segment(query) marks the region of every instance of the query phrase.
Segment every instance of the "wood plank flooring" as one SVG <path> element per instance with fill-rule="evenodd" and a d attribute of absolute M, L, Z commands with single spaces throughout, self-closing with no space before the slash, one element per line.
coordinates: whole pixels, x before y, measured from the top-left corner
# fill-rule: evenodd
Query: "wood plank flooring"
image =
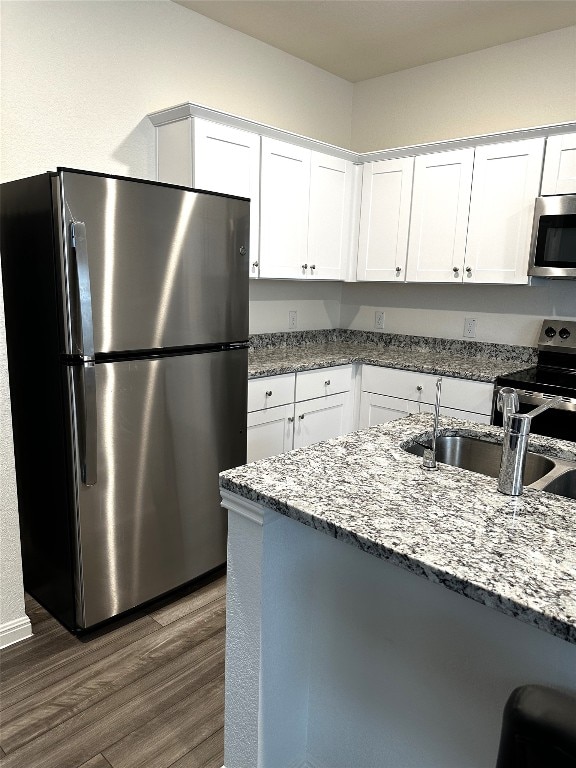
<path fill-rule="evenodd" d="M 26 597 L 26 611 L 32 623 L 34 637 L 0 651 L 0 767 L 5 768 L 221 768 L 223 761 L 225 576 L 219 575 L 96 631 L 77 637 L 66 630 L 31 598 Z"/>

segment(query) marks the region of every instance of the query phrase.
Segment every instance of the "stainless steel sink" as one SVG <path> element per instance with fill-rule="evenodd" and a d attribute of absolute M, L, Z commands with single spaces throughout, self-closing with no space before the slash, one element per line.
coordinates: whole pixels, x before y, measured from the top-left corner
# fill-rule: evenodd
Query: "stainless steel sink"
<path fill-rule="evenodd" d="M 467 436 L 457 435 L 441 436 L 436 439 L 436 458 L 439 462 L 496 478 L 499 474 L 503 445 Z M 524 484 L 529 485 L 535 482 L 553 470 L 556 465 L 555 461 L 539 454 L 527 451 Z M 416 444 L 405 449 L 408 452 L 418 456 L 422 456 L 425 448 L 430 444 Z"/>
<path fill-rule="evenodd" d="M 551 493 L 572 499 L 576 499 L 576 467 L 556 476 L 547 483 L 542 482 L 538 484 L 539 489 Z"/>

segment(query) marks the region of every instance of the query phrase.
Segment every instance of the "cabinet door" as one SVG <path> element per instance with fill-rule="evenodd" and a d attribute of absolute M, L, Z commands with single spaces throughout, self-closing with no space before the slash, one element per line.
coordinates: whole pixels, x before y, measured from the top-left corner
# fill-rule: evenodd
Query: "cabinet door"
<path fill-rule="evenodd" d="M 305 278 L 308 273 L 307 263 L 308 223 L 310 172 L 310 151 L 287 143 L 263 137 L 261 163 L 261 220 L 260 243 L 260 277 L 275 278 Z"/>
<path fill-rule="evenodd" d="M 226 126 L 199 118 L 194 118 L 193 135 L 193 185 L 200 189 L 250 198 L 250 276 L 258 276 L 258 250 L 260 203 L 259 196 L 260 174 L 260 136 L 250 132 Z"/>
<path fill-rule="evenodd" d="M 576 133 L 567 134 L 549 137 L 546 141 L 546 150 L 541 191 L 541 195 L 566 194 L 576 194 Z"/>
<path fill-rule="evenodd" d="M 544 145 L 544 139 L 539 138 L 521 141 L 482 146 L 476 149 L 466 254 L 465 282 L 488 283 L 528 283 L 528 259 L 535 200 L 539 192 Z"/>
<path fill-rule="evenodd" d="M 308 275 L 313 278 L 322 279 L 343 280 L 346 276 L 349 256 L 350 232 L 352 209 L 352 162 L 317 152 L 311 152 L 308 230 Z"/>
<path fill-rule="evenodd" d="M 294 448 L 304 447 L 318 442 L 336 437 L 346 433 L 350 428 L 350 396 L 346 394 L 338 394 L 295 403 L 294 440 Z"/>
<path fill-rule="evenodd" d="M 362 429 L 396 420 L 407 416 L 411 414 L 420 412 L 421 406 L 418 402 L 363 391 L 361 394 L 360 405 L 359 428 Z"/>
<path fill-rule="evenodd" d="M 408 248 L 407 280 L 429 282 L 462 282 L 474 155 L 472 148 L 420 156 L 415 159 L 413 195 Z"/>
<path fill-rule="evenodd" d="M 247 421 L 247 461 L 250 462 L 283 453 L 291 449 L 293 440 L 294 405 L 292 404 L 249 413 Z"/>
<path fill-rule="evenodd" d="M 357 280 L 376 281 L 405 281 L 405 274 L 414 163 L 413 157 L 368 163 L 363 167 L 357 275 Z"/>

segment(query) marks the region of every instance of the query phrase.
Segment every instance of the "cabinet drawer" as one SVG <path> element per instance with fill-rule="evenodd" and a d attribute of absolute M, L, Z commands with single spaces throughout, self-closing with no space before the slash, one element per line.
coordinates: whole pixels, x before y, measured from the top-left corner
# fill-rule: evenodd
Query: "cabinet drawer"
<path fill-rule="evenodd" d="M 448 377 L 444 377 L 442 383 L 441 400 L 441 404 L 449 408 L 457 409 L 487 415 L 491 415 L 494 388 L 492 383 L 465 380 Z"/>
<path fill-rule="evenodd" d="M 296 393 L 295 400 L 300 401 L 348 391 L 351 389 L 352 375 L 352 366 L 346 365 L 301 372 L 296 373 Z"/>
<path fill-rule="evenodd" d="M 362 390 L 368 392 L 427 403 L 434 403 L 436 395 L 436 384 L 437 376 L 409 371 L 364 365 L 362 372 Z"/>
<path fill-rule="evenodd" d="M 436 386 L 437 376 L 408 371 L 367 366 L 363 366 L 362 377 L 362 390 L 368 392 L 416 401 L 423 404 L 434 404 L 436 397 Z M 490 415 L 492 410 L 493 384 L 467 380 L 442 376 L 441 406 L 454 409 Z"/>
<path fill-rule="evenodd" d="M 291 403 L 294 401 L 295 373 L 288 373 L 275 376 L 252 379 L 248 381 L 248 410 L 249 412 Z"/>

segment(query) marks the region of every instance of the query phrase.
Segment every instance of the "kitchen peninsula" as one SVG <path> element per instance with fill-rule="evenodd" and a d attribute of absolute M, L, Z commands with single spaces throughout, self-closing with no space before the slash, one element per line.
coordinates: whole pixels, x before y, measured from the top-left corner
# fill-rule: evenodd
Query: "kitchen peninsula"
<path fill-rule="evenodd" d="M 489 768 L 495 764 L 503 705 L 513 688 L 524 683 L 548 683 L 576 692 L 576 519 L 573 500 L 529 488 L 517 499 L 498 494 L 495 479 L 442 464 L 435 473 L 422 470 L 422 460 L 403 449 L 431 434 L 431 416 L 416 415 L 224 472 L 221 476 L 222 504 L 229 509 L 228 599 L 225 768 L 304 768 Z M 441 434 L 460 433 L 498 442 L 500 428 L 441 418 Z M 532 435 L 530 449 L 560 459 L 576 460 L 575 444 Z"/>

